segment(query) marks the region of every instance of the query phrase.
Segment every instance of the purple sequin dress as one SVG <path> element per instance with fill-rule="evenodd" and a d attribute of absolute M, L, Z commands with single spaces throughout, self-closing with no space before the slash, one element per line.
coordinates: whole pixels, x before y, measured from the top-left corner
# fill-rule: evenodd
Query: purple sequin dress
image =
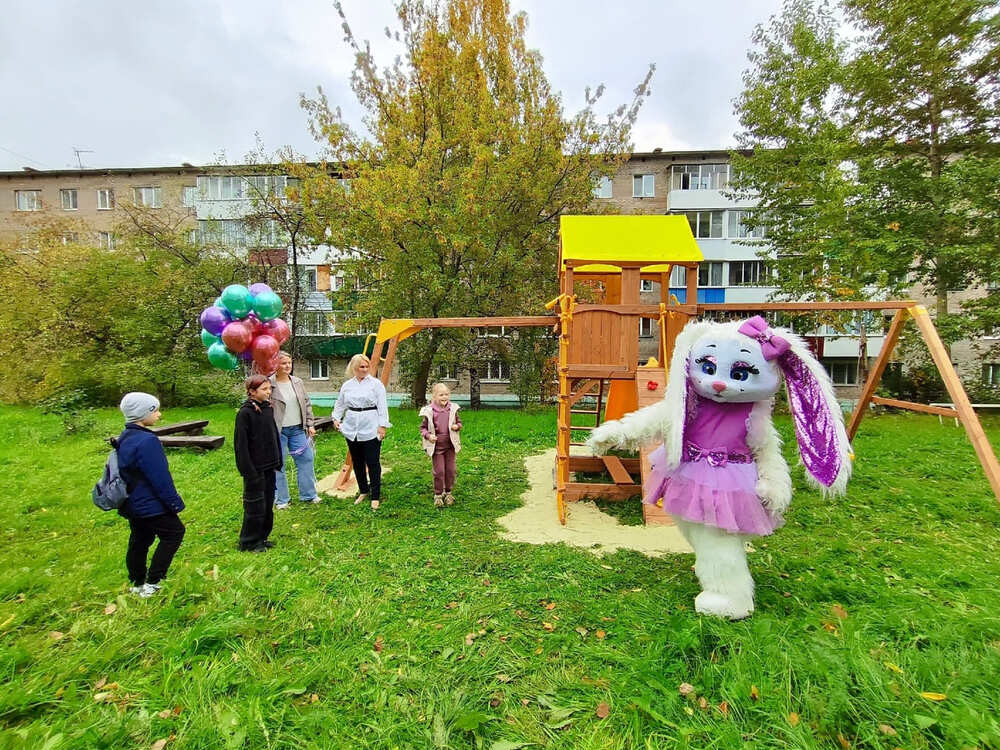
<path fill-rule="evenodd" d="M 662 496 L 664 509 L 671 514 L 689 521 L 719 528 L 732 533 L 748 535 L 768 535 L 783 524 L 782 518 L 770 515 L 756 494 L 757 468 L 746 441 L 752 403 L 721 404 L 691 393 L 696 402 L 689 405 L 680 464 L 672 471 L 666 470 L 666 452 L 662 445 L 650 454 L 651 472 L 648 492 L 643 502 L 654 505 Z"/>

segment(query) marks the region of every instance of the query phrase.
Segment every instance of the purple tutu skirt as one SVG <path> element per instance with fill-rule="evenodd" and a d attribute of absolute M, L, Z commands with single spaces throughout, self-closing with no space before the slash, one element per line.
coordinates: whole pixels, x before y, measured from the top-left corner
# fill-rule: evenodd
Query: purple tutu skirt
<path fill-rule="evenodd" d="M 784 523 L 782 518 L 771 516 L 756 494 L 757 471 L 755 463 L 730 463 L 715 467 L 706 460 L 683 461 L 671 472 L 665 468 L 666 460 L 665 447 L 661 446 L 650 454 L 651 468 L 649 490 L 644 498 L 646 504 L 655 504 L 662 497 L 664 510 L 674 516 L 692 522 L 715 527 L 736 534 L 761 536 L 770 534 Z"/>

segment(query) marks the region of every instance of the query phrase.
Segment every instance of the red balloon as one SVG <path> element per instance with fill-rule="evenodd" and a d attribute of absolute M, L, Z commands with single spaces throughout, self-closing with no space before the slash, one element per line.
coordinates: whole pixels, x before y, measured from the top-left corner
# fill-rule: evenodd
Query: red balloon
<path fill-rule="evenodd" d="M 280 346 L 277 340 L 272 336 L 265 334 L 254 337 L 251 348 L 254 361 L 261 367 L 265 367 L 273 358 L 275 358 Z"/>
<path fill-rule="evenodd" d="M 251 343 L 253 335 L 249 327 L 243 321 L 234 321 L 227 324 L 223 329 L 221 337 L 227 348 L 231 351 L 238 354 L 246 350 Z"/>
<path fill-rule="evenodd" d="M 290 330 L 286 322 L 278 317 L 264 324 L 268 334 L 272 336 L 282 345 L 290 336 Z"/>

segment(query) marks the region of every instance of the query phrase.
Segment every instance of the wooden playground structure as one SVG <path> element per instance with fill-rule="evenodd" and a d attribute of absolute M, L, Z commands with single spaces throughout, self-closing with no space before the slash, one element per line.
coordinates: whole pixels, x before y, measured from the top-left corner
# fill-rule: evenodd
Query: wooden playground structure
<path fill-rule="evenodd" d="M 697 268 L 703 256 L 683 215 L 645 215 L 641 216 L 561 216 L 558 269 L 560 294 L 545 306 L 557 315 L 467 318 L 383 319 L 376 334 L 370 372 L 388 386 L 399 343 L 423 329 L 489 327 L 550 327 L 559 332 L 558 376 L 559 384 L 555 474 L 556 508 L 560 522 L 567 522 L 567 504 L 588 497 L 619 501 L 642 494 L 649 467 L 646 455 L 657 446 L 646 446 L 636 458 L 591 455 L 583 448 L 586 435 L 604 421 L 615 419 L 662 398 L 674 341 L 688 321 L 710 311 L 729 315 L 852 310 L 896 311 L 881 350 L 848 423 L 848 436 L 852 441 L 871 403 L 955 418 L 962 423 L 996 497 L 1000 503 L 1000 466 L 926 309 L 912 300 L 847 302 L 757 303 L 697 303 Z M 948 408 L 882 398 L 874 395 L 906 321 L 912 317 L 941 375 L 955 408 Z M 642 318 L 654 320 L 659 334 L 658 356 L 639 366 L 639 326 Z M 670 293 L 669 278 L 674 265 L 688 268 L 683 302 Z M 640 304 L 640 282 L 646 280 L 660 282 L 659 304 Z M 669 525 L 674 522 L 660 507 L 642 504 L 645 523 Z M 352 466 L 348 455 L 334 486 L 343 490 L 351 480 Z M 578 283 L 590 287 L 594 302 L 580 302 L 576 293 Z M 602 474 L 611 481 L 580 481 L 587 475 Z"/>

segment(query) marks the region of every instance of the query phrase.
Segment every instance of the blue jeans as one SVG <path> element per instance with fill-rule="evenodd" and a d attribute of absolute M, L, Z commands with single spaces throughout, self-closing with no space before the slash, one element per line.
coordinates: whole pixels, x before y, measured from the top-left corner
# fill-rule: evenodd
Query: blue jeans
<path fill-rule="evenodd" d="M 282 468 L 276 471 L 276 487 L 275 504 L 284 506 L 290 502 L 290 492 L 285 470 L 289 454 L 294 458 L 300 501 L 310 501 L 317 496 L 314 469 L 314 454 L 306 432 L 301 426 L 282 427 L 279 434 L 282 451 Z"/>

